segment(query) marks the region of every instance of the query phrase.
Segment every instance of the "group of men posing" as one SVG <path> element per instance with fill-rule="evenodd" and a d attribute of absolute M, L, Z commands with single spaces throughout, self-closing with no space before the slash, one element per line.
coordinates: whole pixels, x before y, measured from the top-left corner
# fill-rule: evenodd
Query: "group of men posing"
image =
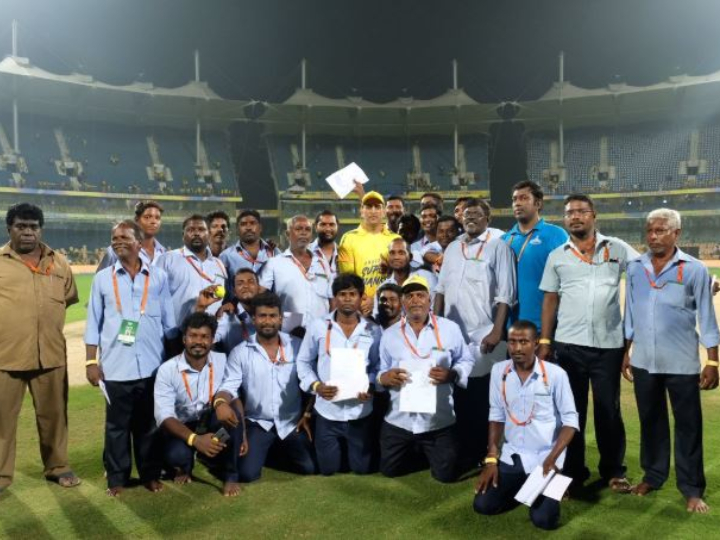
<path fill-rule="evenodd" d="M 190 482 L 196 457 L 224 481 L 223 495 L 235 496 L 268 465 L 307 474 L 381 473 L 392 478 L 427 466 L 436 480 L 448 483 L 482 463 L 473 508 L 482 515 L 511 509 L 517 491 L 535 466 L 564 471 L 578 491 L 591 474 L 586 465 L 584 433 L 591 384 L 600 475 L 612 491 L 642 495 L 661 488 L 669 476 L 670 438 L 666 394 L 674 407 L 676 480 L 691 512 L 705 512 L 700 390 L 718 387 L 718 329 L 712 304 L 712 283 L 705 267 L 677 247 L 681 226 L 679 213 L 665 208 L 650 212 L 645 223 L 648 252 L 641 256 L 621 239 L 604 236 L 596 228 L 593 201 L 582 193 L 565 198 L 564 230 L 542 220 L 543 192 L 529 180 L 513 186 L 512 206 L 517 223 L 508 233 L 490 227 L 491 207 L 479 198 L 457 200 L 453 217 L 444 215 L 442 197 L 431 193 L 423 195 L 419 219 L 406 214 L 402 199 L 359 190 L 362 223 L 336 243 L 338 218 L 327 209 L 311 220 L 301 214 L 288 219 L 286 251 L 263 239 L 260 214 L 246 209 L 237 218 L 238 242 L 227 245 L 231 219 L 223 212 L 190 216 L 183 222 L 183 248 L 167 251 L 157 240 L 163 209 L 153 201 L 138 202 L 134 218 L 113 226 L 110 247 L 93 281 L 85 335 L 87 380 L 103 385 L 107 396 L 104 459 L 109 495 L 117 496 L 129 484 L 133 458 L 143 485 L 160 492 L 163 470 L 179 484 Z M 62 323 L 39 326 L 39 313 L 78 301 L 72 275 L 64 259 L 40 241 L 42 210 L 26 203 L 7 211 L 10 240 L 0 257 L 0 314 L 29 326 L 25 333 L 0 324 L 0 411 L 0 491 L 12 481 L 17 412 L 23 391 L 29 385 L 38 412 L 55 404 L 54 418 L 38 423 L 47 477 L 68 488 L 80 482 L 67 465 L 63 372 Z M 620 409 L 620 373 L 633 382 L 640 417 L 642 481 L 632 486 L 625 474 L 625 432 Z M 400 367 L 410 359 L 431 359 L 427 378 L 436 387 L 434 412 L 409 412 L 399 396 L 412 375 Z M 348 399 L 331 380 L 332 364 L 361 351 L 370 385 Z M 533 524 L 549 530 L 558 526 L 560 502 L 541 496 L 529 510 Z M 18 315 L 21 291 L 35 291 L 35 313 Z M 696 326 L 709 358 L 701 371 Z M 626 272 L 625 319 L 620 310 L 620 280 Z"/>

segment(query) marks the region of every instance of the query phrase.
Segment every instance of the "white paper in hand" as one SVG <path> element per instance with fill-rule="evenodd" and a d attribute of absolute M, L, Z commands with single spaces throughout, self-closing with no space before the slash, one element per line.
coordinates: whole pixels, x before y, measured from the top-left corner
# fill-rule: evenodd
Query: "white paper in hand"
<path fill-rule="evenodd" d="M 111 401 L 109 395 L 107 391 L 106 386 L 103 380 L 98 381 L 98 386 L 102 393 L 108 405 L 111 405 Z"/>
<path fill-rule="evenodd" d="M 572 482 L 572 478 L 556 473 L 543 492 L 543 495 L 558 501 L 561 501 L 565 493 Z"/>
<path fill-rule="evenodd" d="M 356 399 L 358 394 L 367 392 L 369 384 L 369 379 L 367 374 L 365 358 L 365 352 L 359 349 L 341 348 L 332 348 L 330 362 L 330 379 L 325 384 L 331 386 L 336 386 L 338 389 L 336 396 L 331 400 L 335 402 Z"/>
<path fill-rule="evenodd" d="M 521 488 L 515 497 L 516 501 L 531 507 L 537 498 L 545 489 L 552 479 L 555 474 L 554 470 L 550 471 L 547 476 L 543 476 L 543 470 L 542 466 L 537 466 L 530 474 Z"/>
<path fill-rule="evenodd" d="M 432 358 L 423 359 L 414 357 L 410 357 L 399 362 L 399 367 L 407 371 L 410 379 L 400 388 L 400 411 L 410 413 L 422 413 L 435 414 L 437 405 L 437 386 L 433 384 L 429 376 L 429 372 L 435 363 Z"/>
<path fill-rule="evenodd" d="M 355 181 L 363 184 L 367 183 L 369 179 L 362 169 L 356 163 L 352 162 L 344 168 L 337 171 L 325 179 L 326 181 L 337 195 L 342 199 L 352 192 L 355 186 Z"/>

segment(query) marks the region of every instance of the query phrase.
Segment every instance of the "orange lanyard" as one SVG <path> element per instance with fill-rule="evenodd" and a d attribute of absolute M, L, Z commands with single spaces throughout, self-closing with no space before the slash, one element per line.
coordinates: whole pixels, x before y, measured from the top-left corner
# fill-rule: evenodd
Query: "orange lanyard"
<path fill-rule="evenodd" d="M 307 275 L 309 268 L 306 269 L 302 263 L 291 253 L 292 262 L 297 266 L 304 278 L 308 281 L 310 281 L 310 280 Z M 312 264 L 312 257 L 311 259 L 311 263 L 310 267 Z"/>
<path fill-rule="evenodd" d="M 33 273 L 35 274 L 49 276 L 54 268 L 54 260 L 51 260 L 48 266 L 44 272 L 40 271 L 39 266 L 40 265 L 36 266 L 29 262 L 21 258 L 21 262 Z"/>
<path fill-rule="evenodd" d="M 592 266 L 595 264 L 592 259 L 587 257 L 583 254 L 579 253 L 574 246 L 571 246 L 570 249 L 573 254 L 579 259 L 584 262 Z M 609 260 L 609 249 L 607 243 L 604 246 L 603 251 L 604 255 L 603 256 L 603 260 L 606 264 Z"/>
<path fill-rule="evenodd" d="M 425 355 L 421 355 L 418 351 L 410 342 L 408 338 L 405 330 L 406 324 L 406 319 L 404 316 L 401 320 L 401 331 L 403 335 L 405 342 L 407 346 L 415 356 L 422 359 L 426 359 L 430 357 L 432 353 L 432 350 Z M 435 335 L 437 346 L 437 350 L 443 350 L 442 344 L 440 338 L 437 320 L 433 312 L 430 315 L 433 326 L 433 330 Z"/>
<path fill-rule="evenodd" d="M 331 339 L 332 324 L 332 320 L 328 320 L 326 336 L 325 350 L 327 357 L 331 357 L 330 343 Z M 357 349 L 359 341 L 356 341 L 352 349 Z"/>
<path fill-rule="evenodd" d="M 472 259 L 476 261 L 479 260 L 482 253 L 485 247 L 489 241 L 491 237 L 491 233 L 489 231 L 480 248 L 476 254 Z M 469 260 L 469 257 L 467 255 L 467 244 L 465 242 L 461 242 L 463 256 L 464 256 L 465 260 Z"/>
<path fill-rule="evenodd" d="M 285 355 L 284 348 L 281 338 L 278 335 L 279 347 L 278 352 L 275 358 L 270 358 L 271 363 L 274 365 L 281 364 L 281 365 L 287 363 Z M 278 360 L 277 356 L 279 354 L 280 358 Z"/>
<path fill-rule="evenodd" d="M 209 398 L 208 403 L 211 403 L 213 400 L 213 384 L 214 374 L 213 365 L 211 362 L 209 365 L 209 393 L 208 391 Z M 192 395 L 186 372 L 182 371 L 182 376 L 187 394 L 191 402 L 193 401 Z M 198 375 L 198 387 L 199 383 L 200 372 Z"/>
<path fill-rule="evenodd" d="M 214 283 L 214 279 L 205 274 L 202 269 L 197 267 L 193 260 L 191 256 L 186 256 L 185 259 L 202 278 L 211 283 Z M 217 265 L 220 270 L 223 277 L 226 277 L 225 271 L 220 262 L 216 259 L 214 259 Z"/>
<path fill-rule="evenodd" d="M 316 253 L 319 262 L 324 271 L 329 280 L 331 276 L 331 269 L 332 263 L 327 260 L 321 248 L 318 247 Z"/>
<path fill-rule="evenodd" d="M 258 259 L 252 257 L 245 249 L 241 244 L 240 247 L 236 249 L 241 257 L 243 257 L 246 261 L 250 262 L 253 266 L 259 262 Z M 268 259 L 273 257 L 273 252 L 269 247 L 265 247 L 266 254 Z M 257 252 L 260 253 L 260 251 Z"/>
<path fill-rule="evenodd" d="M 119 291 L 118 280 L 117 282 L 116 271 L 113 266 L 112 275 L 113 287 L 114 291 L 116 307 L 118 313 L 123 317 L 122 306 Z M 140 313 L 142 317 L 144 315 L 148 297 L 149 285 L 150 278 L 149 273 L 145 273 L 145 280 L 143 294 L 140 307 Z"/>
<path fill-rule="evenodd" d="M 645 273 L 649 283 L 652 288 L 657 290 L 661 290 L 670 282 L 667 281 L 661 285 L 657 285 L 657 283 L 652 279 L 650 274 L 648 270 L 643 266 Z M 683 284 L 683 269 L 684 261 L 679 261 L 678 266 L 676 278 L 676 282 L 681 285 Z"/>
<path fill-rule="evenodd" d="M 517 258 L 517 262 L 519 263 L 530 240 L 534 234 L 536 230 L 532 230 L 526 238 L 518 254 Z M 519 233 L 512 232 L 507 242 L 507 244 L 511 247 L 515 237 Z"/>
<path fill-rule="evenodd" d="M 502 394 L 505 406 L 510 420 L 517 426 L 522 427 L 530 424 L 534 415 L 535 401 L 534 398 L 531 409 L 529 414 L 524 421 L 518 420 L 511 412 L 506 396 L 506 380 L 511 370 L 512 362 L 509 362 L 503 374 L 502 381 Z M 549 388 L 548 379 L 544 361 L 538 358 L 540 365 L 544 385 Z"/>

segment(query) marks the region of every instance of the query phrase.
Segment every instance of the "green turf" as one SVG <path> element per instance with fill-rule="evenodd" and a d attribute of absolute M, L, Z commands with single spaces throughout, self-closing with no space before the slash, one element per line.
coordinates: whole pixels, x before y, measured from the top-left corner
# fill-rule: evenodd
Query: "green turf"
<path fill-rule="evenodd" d="M 302 477 L 266 470 L 262 480 L 247 487 L 239 498 L 232 500 L 219 496 L 219 483 L 198 466 L 199 481 L 181 488 L 168 484 L 165 493 L 151 494 L 138 487 L 125 492 L 118 501 L 105 497 L 101 463 L 103 418 L 103 402 L 97 389 L 81 387 L 70 390 L 70 450 L 72 465 L 85 482 L 79 487 L 68 491 L 46 483 L 42 477 L 31 403 L 27 399 L 21 415 L 15 484 L 0 497 L 0 535 L 9 538 L 114 538 L 122 536 L 149 538 L 171 537 L 192 538 L 248 537 L 253 538 L 458 538 L 534 538 L 546 535 L 531 526 L 525 506 L 495 518 L 476 516 L 471 509 L 473 478 L 453 485 L 436 484 L 425 471 L 400 479 L 386 479 L 378 475 L 368 476 Z M 643 498 L 614 495 L 605 490 L 588 493 L 585 500 L 570 500 L 562 505 L 562 527 L 552 535 L 556 538 L 602 539 L 607 538 L 717 538 L 720 525 L 720 457 L 716 450 L 720 444 L 720 393 L 704 394 L 707 500 L 713 508 L 709 516 L 689 515 L 671 477 L 664 489 Z M 624 382 L 623 406 L 628 434 L 627 460 L 630 478 L 639 478 L 638 421 L 630 386 Z M 590 463 L 596 463 L 597 453 L 591 428 L 588 437 Z"/>
<path fill-rule="evenodd" d="M 79 302 L 66 310 L 66 323 L 70 323 L 85 320 L 87 312 L 87 304 L 89 300 L 91 284 L 94 274 L 76 274 L 75 277 L 79 295 Z"/>

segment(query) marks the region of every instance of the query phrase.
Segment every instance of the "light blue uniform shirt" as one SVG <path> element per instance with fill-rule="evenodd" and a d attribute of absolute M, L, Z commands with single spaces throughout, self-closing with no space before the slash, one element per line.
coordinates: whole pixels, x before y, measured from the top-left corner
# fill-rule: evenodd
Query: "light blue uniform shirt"
<path fill-rule="evenodd" d="M 654 374 L 694 375 L 700 373 L 699 343 L 708 348 L 716 346 L 720 343 L 720 335 L 712 302 L 711 279 L 705 266 L 698 260 L 677 249 L 676 253 L 659 274 L 655 276 L 649 252 L 628 264 L 626 285 L 625 337 L 633 342 L 631 358 L 631 365 Z M 683 262 L 681 284 L 678 278 L 678 266 Z M 650 279 L 654 281 L 660 289 L 651 288 Z M 700 331 L 699 340 L 696 330 L 696 322 Z"/>
<path fill-rule="evenodd" d="M 276 248 L 272 249 L 266 241 L 261 239 L 260 242 L 260 249 L 258 253 L 257 259 L 253 259 L 249 252 L 243 247 L 240 241 L 224 250 L 219 256 L 227 269 L 228 273 L 228 291 L 234 291 L 234 283 L 231 282 L 238 271 L 243 268 L 248 268 L 254 271 L 258 275 L 267 261 L 280 254 L 280 250 Z"/>
<path fill-rule="evenodd" d="M 100 362 L 105 380 L 111 381 L 130 381 L 152 377 L 164 358 L 163 336 L 171 333 L 176 326 L 166 273 L 162 269 L 143 263 L 140 271 L 133 280 L 118 260 L 114 265 L 98 272 L 93 279 L 87 313 L 87 320 L 84 340 L 86 344 L 100 347 Z M 139 322 L 135 344 L 125 345 L 117 340 L 123 318 Z M 118 312 L 112 277 L 115 269 L 122 314 Z M 141 304 L 147 276 L 149 277 L 148 292 L 144 316 L 140 312 Z"/>
<path fill-rule="evenodd" d="M 508 326 L 517 320 L 529 320 L 541 329 L 541 316 L 544 293 L 539 288 L 548 256 L 556 248 L 568 241 L 569 237 L 566 231 L 560 227 L 547 223 L 541 218 L 531 231 L 525 234 L 521 233 L 517 224 L 501 238 L 513 249 L 517 259 L 529 235 L 532 234 L 517 264 L 517 277 L 518 303 L 511 311 Z"/>
<path fill-rule="evenodd" d="M 241 343 L 255 335 L 256 331 L 250 315 L 241 305 L 238 305 L 238 313 L 224 313 L 218 321 L 218 327 L 215 337 L 215 342 L 222 344 L 224 351 L 228 354 Z"/>
<path fill-rule="evenodd" d="M 267 432 L 275 427 L 279 437 L 284 440 L 296 427 L 302 413 L 302 396 L 298 379 L 296 358 L 300 344 L 299 340 L 284 333 L 279 333 L 283 345 L 285 362 L 272 362 L 263 347 L 257 343 L 256 336 L 236 347 L 230 355 L 228 363 L 227 375 L 221 389 L 235 397 L 242 395 L 246 419 L 257 424 Z M 281 358 L 279 350 L 277 360 Z"/>
<path fill-rule="evenodd" d="M 192 313 L 197 299 L 202 290 L 211 285 L 225 285 L 227 275 L 224 265 L 220 260 L 212 255 L 210 249 L 206 248 L 207 257 L 203 262 L 185 246 L 181 249 L 170 251 L 161 257 L 157 264 L 161 268 L 168 274 L 170 291 L 174 308 L 176 322 L 180 326 L 188 315 Z M 208 307 L 207 312 L 213 314 L 219 309 L 219 302 Z M 207 278 L 200 274 L 201 271 Z"/>
<path fill-rule="evenodd" d="M 593 264 L 589 264 L 576 256 L 573 252 L 581 253 L 570 240 L 560 247 L 553 250 L 548 258 L 540 287 L 542 291 L 559 294 L 559 302 L 555 338 L 558 342 L 588 347 L 607 349 L 623 347 L 623 330 L 619 296 L 621 277 L 629 261 L 638 257 L 638 253 L 625 242 L 617 238 L 604 236 L 597 231 Z"/>
<path fill-rule="evenodd" d="M 330 327 L 330 352 L 334 348 L 356 348 L 364 352 L 366 368 L 370 384 L 374 384 L 379 366 L 379 346 L 381 331 L 379 326 L 361 317 L 349 339 L 335 320 L 336 310 L 323 319 L 316 319 L 309 324 L 298 357 L 298 372 L 303 390 L 310 393 L 312 384 L 317 381 L 326 382 L 331 379 L 331 358 L 326 351 L 328 327 Z M 334 421 L 347 421 L 367 417 L 372 411 L 372 400 L 364 402 L 354 399 L 337 402 L 328 401 L 317 395 L 315 403 L 315 410 L 326 419 Z"/>
<path fill-rule="evenodd" d="M 167 361 L 161 365 L 157 372 L 154 391 L 154 413 L 158 427 L 168 418 L 174 418 L 183 423 L 199 420 L 199 414 L 206 406 L 211 406 L 210 399 L 216 395 L 220 388 L 225 375 L 226 365 L 226 354 L 211 352 L 205 365 L 201 371 L 196 371 L 188 363 L 183 353 Z M 189 396 L 183 378 L 185 372 L 190 390 Z M 210 390 L 210 378 L 212 366 L 212 396 Z"/>
<path fill-rule="evenodd" d="M 504 423 L 504 442 L 500 459 L 505 463 L 513 466 L 512 455 L 516 453 L 520 456 L 525 472 L 529 474 L 537 466 L 542 464 L 554 446 L 562 427 L 571 427 L 579 431 L 579 419 L 567 374 L 561 367 L 548 362 L 544 362 L 547 378 L 547 386 L 544 382 L 539 361 L 536 359 L 533 371 L 523 384 L 514 367 L 511 359 L 495 364 L 491 372 L 489 421 Z M 509 364 L 511 368 L 505 379 L 507 406 L 502 395 L 503 376 Z M 517 426 L 509 418 L 508 409 L 519 423 L 525 422 L 532 415 L 528 424 L 524 426 Z M 555 463 L 562 470 L 566 454 L 564 450 Z"/>
<path fill-rule="evenodd" d="M 151 265 L 155 265 L 162 254 L 166 253 L 166 248 L 156 239 L 154 239 L 154 251 L 152 259 L 143 246 L 141 247 L 140 254 L 140 259 L 145 263 Z M 118 260 L 118 259 L 112 247 L 109 245 L 103 258 L 100 262 L 96 271 L 96 273 L 115 264 Z"/>
<path fill-rule="evenodd" d="M 323 317 L 329 313 L 329 307 L 332 296 L 331 281 L 327 268 L 315 252 L 312 256 L 312 261 L 305 275 L 294 261 L 292 254 L 289 249 L 280 255 L 271 259 L 264 266 L 259 279 L 260 286 L 273 291 L 280 297 L 283 311 L 303 314 L 303 325 L 307 325 L 315 318 Z"/>
<path fill-rule="evenodd" d="M 468 377 L 472 369 L 474 360 L 457 324 L 443 317 L 436 317 L 442 350 L 437 350 L 437 343 L 431 317 L 417 338 L 409 325 L 404 329 L 408 340 L 421 355 L 431 352 L 435 366 L 452 369 L 458 373 L 456 384 L 466 389 Z M 453 392 L 453 384 L 442 384 L 437 386 L 437 405 L 435 414 L 400 412 L 400 388 L 389 388 L 391 404 L 384 420 L 397 427 L 418 434 L 441 429 L 453 425 L 456 420 L 454 411 Z M 380 370 L 377 375 L 378 379 L 386 372 L 399 366 L 400 361 L 406 358 L 410 358 L 412 354 L 403 337 L 402 320 L 384 331 L 380 345 Z"/>
<path fill-rule="evenodd" d="M 320 247 L 317 238 L 307 248 L 313 253 L 317 253 L 318 257 L 321 258 L 325 266 L 330 269 L 330 276 L 331 274 L 330 282 L 332 285 L 332 282 L 338 274 L 337 264 L 338 252 L 337 247 L 337 243 L 333 243 L 333 254 L 329 261 Z"/>

